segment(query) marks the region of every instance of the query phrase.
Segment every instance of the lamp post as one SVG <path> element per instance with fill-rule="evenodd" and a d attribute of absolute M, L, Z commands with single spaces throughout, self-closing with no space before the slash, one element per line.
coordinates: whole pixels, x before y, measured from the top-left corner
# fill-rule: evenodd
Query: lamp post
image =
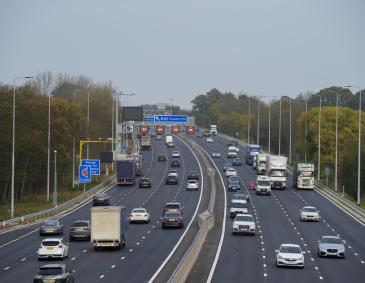
<path fill-rule="evenodd" d="M 269 100 L 269 119 L 268 124 L 269 128 L 268 143 L 268 151 L 270 154 L 271 150 L 271 104 Z M 272 98 L 276 98 L 278 96 L 272 96 Z"/>
<path fill-rule="evenodd" d="M 278 146 L 278 154 L 281 155 L 281 111 L 282 113 L 281 109 L 282 107 L 281 98 L 280 96 L 279 105 L 280 105 L 279 108 L 279 134 L 278 141 L 279 139 Z"/>
<path fill-rule="evenodd" d="M 280 106 L 281 104 L 281 99 L 283 98 L 287 98 L 289 101 L 289 163 L 291 163 L 292 155 L 292 99 L 288 96 L 282 96 L 280 99 Z M 280 108 L 280 131 L 281 129 L 281 106 Z M 280 156 L 280 153 L 279 154 Z"/>
<path fill-rule="evenodd" d="M 22 77 L 18 77 L 14 78 L 13 83 L 13 106 L 12 125 L 13 130 L 12 133 L 12 166 L 11 185 L 11 218 L 14 218 L 14 198 L 15 168 L 15 116 L 16 96 L 16 81 L 22 79 L 32 79 L 35 77 L 31 76 L 24 76 Z"/>
<path fill-rule="evenodd" d="M 362 89 L 358 86 L 346 86 L 344 87 L 351 88 L 358 88 L 359 90 L 359 99 L 358 118 L 358 169 L 357 188 L 357 205 L 360 205 L 361 201 L 361 186 L 360 188 L 361 182 L 360 174 L 361 172 L 361 120 L 362 110 L 361 106 L 362 100 Z"/>
<path fill-rule="evenodd" d="M 54 150 L 54 182 L 53 199 L 53 204 L 56 208 L 57 206 L 57 150 Z"/>
<path fill-rule="evenodd" d="M 258 101 L 258 111 L 257 126 L 257 142 L 258 146 L 260 144 L 259 141 L 260 141 L 259 138 L 259 131 L 260 115 L 260 99 L 264 97 L 265 96 L 259 96 L 257 97 Z"/>
<path fill-rule="evenodd" d="M 305 163 L 307 160 L 307 135 L 308 119 L 308 97 L 306 97 L 305 102 L 305 135 L 304 139 L 305 143 L 305 154 L 304 152 Z"/>
<path fill-rule="evenodd" d="M 318 165 L 317 180 L 320 181 L 320 168 L 321 146 L 321 104 L 322 106 L 321 96 L 322 95 L 318 94 L 320 99 L 319 102 L 319 114 L 318 131 Z"/>
<path fill-rule="evenodd" d="M 250 97 L 248 97 L 248 144 L 250 144 Z"/>

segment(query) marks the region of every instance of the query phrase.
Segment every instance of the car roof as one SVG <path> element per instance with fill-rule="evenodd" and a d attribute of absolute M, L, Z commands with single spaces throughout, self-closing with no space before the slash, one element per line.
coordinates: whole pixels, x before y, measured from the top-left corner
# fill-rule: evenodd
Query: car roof
<path fill-rule="evenodd" d="M 231 203 L 246 203 L 248 202 L 244 199 L 231 199 Z"/>
<path fill-rule="evenodd" d="M 65 263 L 61 263 L 55 264 L 56 263 L 52 264 L 46 264 L 39 267 L 40 268 L 58 268 L 60 267 L 65 268 L 66 266 L 66 264 Z"/>
<path fill-rule="evenodd" d="M 180 205 L 180 203 L 178 202 L 168 202 L 164 205 Z"/>
<path fill-rule="evenodd" d="M 91 221 L 89 220 L 76 220 L 72 222 L 74 223 L 78 223 L 83 222 L 84 223 L 88 223 Z"/>
<path fill-rule="evenodd" d="M 151 179 L 147 177 L 144 177 L 140 178 L 140 180 L 147 180 Z"/>
<path fill-rule="evenodd" d="M 309 208 L 316 209 L 315 207 L 311 206 L 304 206 L 303 209 L 305 208 Z"/>
<path fill-rule="evenodd" d="M 285 244 L 281 244 L 281 248 L 282 246 L 295 247 L 299 247 L 300 249 L 300 245 L 296 244 L 284 243 Z"/>
<path fill-rule="evenodd" d="M 197 183 L 199 181 L 195 180 L 188 180 L 188 182 L 192 182 Z"/>
<path fill-rule="evenodd" d="M 60 241 L 63 239 L 61 238 L 45 238 L 47 239 L 43 239 L 42 242 L 46 242 L 51 241 L 49 242 L 54 241 Z"/>
<path fill-rule="evenodd" d="M 147 210 L 144 208 L 141 207 L 137 208 L 133 208 L 132 211 L 135 210 Z"/>
<path fill-rule="evenodd" d="M 336 236 L 323 236 L 320 238 L 329 238 L 338 239 L 342 239 L 340 237 Z"/>

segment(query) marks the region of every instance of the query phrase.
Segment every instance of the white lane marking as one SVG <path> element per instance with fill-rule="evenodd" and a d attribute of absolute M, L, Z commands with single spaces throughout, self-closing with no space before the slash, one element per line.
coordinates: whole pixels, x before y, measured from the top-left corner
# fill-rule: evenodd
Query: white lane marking
<path fill-rule="evenodd" d="M 81 251 L 84 253 L 88 251 L 86 250 Z"/>
<path fill-rule="evenodd" d="M 100 275 L 99 279 L 101 279 L 105 277 L 105 275 Z"/>
<path fill-rule="evenodd" d="M 111 268 L 112 269 L 114 269 L 116 265 L 112 265 Z"/>
<path fill-rule="evenodd" d="M 124 257 L 119 258 L 122 260 L 123 260 L 126 258 Z"/>
<path fill-rule="evenodd" d="M 132 252 L 133 250 L 134 249 L 130 249 L 129 252 Z"/>
<path fill-rule="evenodd" d="M 5 267 L 4 270 L 6 270 L 10 269 L 9 265 L 8 267 Z"/>
<path fill-rule="evenodd" d="M 26 260 L 26 258 L 24 258 L 20 260 L 22 262 Z"/>
<path fill-rule="evenodd" d="M 74 257 L 70 260 L 73 261 L 77 258 L 75 257 Z"/>

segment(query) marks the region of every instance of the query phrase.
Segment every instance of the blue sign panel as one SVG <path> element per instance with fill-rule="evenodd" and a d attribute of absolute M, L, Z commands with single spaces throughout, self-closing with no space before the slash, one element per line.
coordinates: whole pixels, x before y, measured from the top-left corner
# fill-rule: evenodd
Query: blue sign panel
<path fill-rule="evenodd" d="M 153 122 L 151 123 L 155 122 L 155 118 L 153 117 L 148 117 L 147 120 L 147 122 Z"/>
<path fill-rule="evenodd" d="M 185 115 L 156 115 L 154 119 L 156 123 L 157 122 L 163 122 L 180 123 L 187 123 L 187 116 Z"/>
<path fill-rule="evenodd" d="M 91 167 L 89 166 L 80 165 L 79 168 L 79 182 L 82 183 L 87 183 L 91 182 Z"/>
<path fill-rule="evenodd" d="M 100 160 L 97 160 L 83 159 L 81 165 L 88 166 L 92 167 L 91 168 L 91 175 L 100 175 Z"/>

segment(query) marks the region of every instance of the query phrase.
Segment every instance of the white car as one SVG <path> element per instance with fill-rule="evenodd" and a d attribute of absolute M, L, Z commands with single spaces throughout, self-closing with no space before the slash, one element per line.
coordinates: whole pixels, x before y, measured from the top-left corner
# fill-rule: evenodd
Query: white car
<path fill-rule="evenodd" d="M 199 182 L 196 180 L 188 180 L 187 183 L 187 188 L 185 189 L 190 190 L 198 190 L 199 188 Z"/>
<path fill-rule="evenodd" d="M 69 247 L 63 242 L 62 238 L 48 238 L 43 240 L 39 248 L 37 253 L 38 255 L 38 260 L 50 258 L 59 258 L 64 259 L 68 257 L 68 255 Z"/>
<path fill-rule="evenodd" d="M 235 150 L 229 150 L 227 154 L 228 157 L 231 158 L 236 158 L 237 156 L 237 151 Z"/>
<path fill-rule="evenodd" d="M 315 221 L 319 222 L 320 218 L 319 211 L 314 207 L 308 206 L 304 206 L 300 211 L 300 220 L 303 221 Z"/>
<path fill-rule="evenodd" d="M 209 143 L 213 143 L 213 141 L 214 143 L 213 138 L 209 137 L 205 140 Z"/>
<path fill-rule="evenodd" d="M 177 170 L 173 169 L 171 169 L 170 171 L 169 169 L 168 175 L 173 175 L 177 177 L 178 177 L 178 173 Z"/>
<path fill-rule="evenodd" d="M 237 170 L 233 168 L 228 168 L 225 173 L 226 175 L 226 177 L 233 176 L 237 176 Z"/>
<path fill-rule="evenodd" d="M 233 232 L 232 230 L 233 235 L 240 233 L 245 233 L 255 235 L 256 227 L 254 219 L 252 215 L 250 214 L 237 214 L 233 222 Z"/>
<path fill-rule="evenodd" d="M 282 244 L 279 249 L 279 250 L 274 251 L 277 253 L 276 260 L 276 265 L 279 266 L 296 266 L 302 268 L 304 267 L 304 253 L 299 245 L 295 244 Z"/>
<path fill-rule="evenodd" d="M 215 158 L 220 158 L 221 157 L 221 153 L 218 151 L 213 151 L 212 153 L 212 157 Z"/>
<path fill-rule="evenodd" d="M 175 158 L 179 158 L 180 156 L 180 152 L 178 151 L 173 151 L 172 153 L 172 157 Z"/>
<path fill-rule="evenodd" d="M 149 223 L 150 219 L 150 215 L 145 208 L 134 208 L 131 213 L 129 219 L 130 223 L 134 223 L 139 222 Z"/>

